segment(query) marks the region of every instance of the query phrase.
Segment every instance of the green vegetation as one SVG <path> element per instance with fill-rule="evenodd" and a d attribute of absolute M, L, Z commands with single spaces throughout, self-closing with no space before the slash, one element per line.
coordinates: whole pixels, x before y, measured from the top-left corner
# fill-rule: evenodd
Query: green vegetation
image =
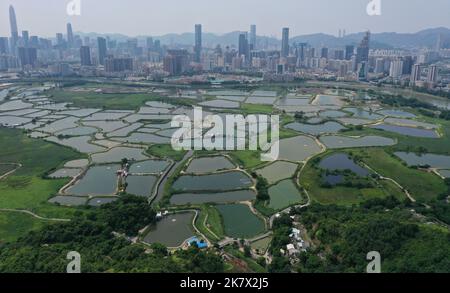
<path fill-rule="evenodd" d="M 82 266 L 82 272 L 221 272 L 225 269 L 222 259 L 211 251 L 203 251 L 193 248 L 183 251 L 177 251 L 166 257 L 167 250 L 160 246 L 151 253 L 146 253 L 146 249 L 140 244 L 132 244 L 124 238 L 114 236 L 112 232 L 117 229 L 134 234 L 134 227 L 142 227 L 147 220 L 152 221 L 151 217 L 144 219 L 142 207 L 146 199 L 133 197 L 125 197 L 108 206 L 108 212 L 103 209 L 97 209 L 88 217 L 78 217 L 68 223 L 61 223 L 45 226 L 42 230 L 31 232 L 14 243 L 0 245 L 0 272 L 64 273 L 66 269 L 67 263 L 66 256 L 69 251 L 76 251 L 80 253 L 83 259 Z M 139 215 L 129 218 L 132 213 L 140 210 Z M 117 217 L 117 222 L 110 217 Z M 118 223 L 125 220 L 126 224 Z"/>
<path fill-rule="evenodd" d="M 230 152 L 229 154 L 231 158 L 237 162 L 246 169 L 253 168 L 261 164 L 262 164 L 261 157 L 261 153 L 258 151 L 254 151 L 247 150 L 243 151 L 238 151 Z"/>
<path fill-rule="evenodd" d="M 304 169 L 300 178 L 300 185 L 304 187 L 309 193 L 313 201 L 322 204 L 331 204 L 348 205 L 357 204 L 373 198 L 382 198 L 392 195 L 400 199 L 405 199 L 405 196 L 401 189 L 391 183 L 383 180 L 378 180 L 372 177 L 362 178 L 358 178 L 354 176 L 350 177 L 348 184 L 342 185 L 331 186 L 323 183 L 322 175 L 325 171 L 318 166 L 320 159 L 330 153 L 326 153 L 308 162 Z M 373 158 L 378 161 L 378 156 Z"/>
<path fill-rule="evenodd" d="M 17 166 L 13 164 L 0 164 L 0 176 L 1 176 L 15 169 L 16 169 Z"/>
<path fill-rule="evenodd" d="M 433 199 L 448 191 L 444 181 L 436 175 L 422 171 L 407 167 L 396 157 L 385 152 L 383 149 L 372 148 L 370 149 L 351 151 L 355 154 L 365 163 L 383 176 L 391 178 L 395 180 L 412 194 L 415 199 L 422 201 L 427 201 Z"/>
<path fill-rule="evenodd" d="M 45 224 L 50 222 L 42 220 L 38 220 L 30 215 L 18 212 L 0 212 L 0 243 L 5 242 L 9 242 L 16 241 L 20 237 L 27 234 L 30 231 L 38 230 L 42 228 Z"/>
<path fill-rule="evenodd" d="M 61 207 L 46 202 L 69 180 L 65 179 L 50 180 L 44 179 L 45 175 L 60 166 L 64 162 L 82 157 L 81 155 L 68 148 L 44 141 L 29 138 L 18 130 L 10 129 L 0 128 L 0 162 L 13 162 L 22 164 L 23 166 L 6 178 L 0 181 L 0 208 L 9 209 L 19 209 L 31 211 L 43 217 L 60 218 L 71 218 L 77 210 L 73 208 Z M 31 224 L 30 221 L 39 221 L 31 217 L 27 220 L 23 217 L 17 221 L 13 221 L 13 216 L 8 216 L 3 218 L 4 225 L 9 225 L 8 231 L 15 231 L 10 235 L 5 231 L 2 236 L 2 239 L 10 239 L 21 235 L 27 231 L 27 227 L 38 227 L 38 223 Z"/>
<path fill-rule="evenodd" d="M 241 108 L 240 109 L 242 113 L 247 114 L 270 114 L 273 112 L 273 108 L 271 105 L 251 104 L 242 104 Z"/>
<path fill-rule="evenodd" d="M 98 219 L 103 222 L 104 222 L 115 231 L 130 236 L 136 236 L 140 230 L 147 225 L 154 224 L 156 221 L 156 214 L 148 203 L 145 198 L 129 195 L 120 196 L 120 200 L 101 206 L 98 212 Z"/>
<path fill-rule="evenodd" d="M 201 211 L 196 223 L 197 228 L 205 235 L 211 240 L 216 241 L 223 239 L 225 237 L 223 224 L 221 216 L 218 210 L 212 205 L 205 205 L 207 204 L 201 206 Z"/>
<path fill-rule="evenodd" d="M 144 105 L 146 101 L 156 100 L 160 97 L 153 94 L 135 93 L 116 93 L 112 94 L 108 93 L 83 92 L 81 93 L 64 89 L 56 89 L 47 93 L 57 102 L 68 102 L 73 103 L 73 106 L 85 108 L 98 108 L 114 110 L 135 110 Z"/>
<path fill-rule="evenodd" d="M 299 213 L 300 220 L 305 226 L 316 245 L 314 249 L 300 255 L 300 263 L 292 269 L 301 272 L 364 272 L 367 265 L 366 254 L 370 251 L 379 251 L 382 257 L 382 272 L 447 272 L 450 264 L 450 247 L 448 243 L 450 236 L 448 231 L 443 231 L 419 224 L 414 218 L 407 208 L 402 206 L 394 197 L 381 200 L 372 200 L 359 207 L 343 207 L 314 205 Z M 321 254 L 325 258 L 319 258 L 317 254 Z"/>
<path fill-rule="evenodd" d="M 180 161 L 183 159 L 187 152 L 185 151 L 177 151 L 173 149 L 171 145 L 163 144 L 165 145 L 161 145 L 157 144 L 159 145 L 152 145 L 152 146 L 148 148 L 147 153 L 152 156 L 163 159 L 167 158 L 176 161 Z"/>
<path fill-rule="evenodd" d="M 267 272 L 266 268 L 262 266 L 250 257 L 246 255 L 245 254 L 245 253 L 235 247 L 230 246 L 225 248 L 226 252 L 239 259 L 245 261 L 246 264 L 248 268 L 246 269 L 249 270 L 255 273 L 267 273 Z"/>

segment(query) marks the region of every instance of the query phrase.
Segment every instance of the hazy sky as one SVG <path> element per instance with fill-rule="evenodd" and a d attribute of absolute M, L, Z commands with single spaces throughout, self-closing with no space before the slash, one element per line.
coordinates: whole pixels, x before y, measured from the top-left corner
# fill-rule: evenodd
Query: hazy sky
<path fill-rule="evenodd" d="M 81 0 L 81 16 L 67 16 L 66 5 L 71 0 L 0 0 L 0 36 L 10 36 L 8 7 L 11 3 L 15 6 L 19 30 L 29 30 L 31 35 L 54 36 L 56 32 L 65 32 L 66 23 L 71 22 L 75 31 L 106 33 L 122 33 L 130 36 L 143 35 L 160 35 L 168 33 L 179 33 L 193 31 L 195 22 L 203 24 L 203 31 L 221 34 L 232 31 L 249 29 L 249 25 L 253 23 L 257 25 L 258 35 L 267 35 L 280 37 L 282 27 L 287 26 L 291 28 L 291 36 L 321 32 L 336 35 L 339 28 L 346 29 L 347 33 L 357 32 L 369 29 L 374 32 L 414 32 L 427 28 L 442 26 L 450 27 L 450 0 L 382 0 L 382 16 L 367 16 L 366 7 L 370 0 Z"/>

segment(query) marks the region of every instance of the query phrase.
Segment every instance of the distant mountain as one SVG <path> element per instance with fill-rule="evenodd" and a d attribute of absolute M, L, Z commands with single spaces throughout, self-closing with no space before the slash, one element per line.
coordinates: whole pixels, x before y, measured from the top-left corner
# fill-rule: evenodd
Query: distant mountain
<path fill-rule="evenodd" d="M 371 48 L 399 48 L 422 47 L 434 48 L 440 34 L 446 39 L 450 39 L 450 28 L 440 27 L 420 31 L 416 33 L 397 33 L 391 32 L 371 34 Z M 325 46 L 330 47 L 342 47 L 350 44 L 357 45 L 364 36 L 364 32 L 361 32 L 348 35 L 342 38 L 337 37 L 321 33 L 296 36 L 291 39 L 291 43 L 296 42 L 296 43 L 305 42 L 315 47 Z M 212 33 L 203 33 L 203 42 L 205 46 L 210 47 L 220 44 L 224 47 L 228 45 L 237 46 L 238 44 L 239 31 L 236 31 L 220 35 Z M 161 43 L 167 45 L 176 44 L 184 46 L 194 46 L 194 33 L 190 33 L 168 34 L 160 36 L 153 36 L 154 40 L 159 39 Z M 130 37 L 120 34 L 77 33 L 83 37 L 88 36 L 94 38 L 98 36 L 109 36 L 114 39 L 125 40 Z M 258 36 L 258 44 L 279 45 L 281 40 L 272 37 L 262 36 Z M 137 38 L 143 42 L 147 36 L 138 36 Z"/>

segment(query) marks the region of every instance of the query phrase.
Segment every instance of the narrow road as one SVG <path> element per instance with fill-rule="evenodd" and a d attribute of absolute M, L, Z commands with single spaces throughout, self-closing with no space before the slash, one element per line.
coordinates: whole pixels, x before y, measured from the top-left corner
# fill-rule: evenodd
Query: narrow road
<path fill-rule="evenodd" d="M 16 168 L 0 176 L 0 180 L 4 179 L 5 178 L 10 175 L 16 171 L 23 166 L 22 165 L 22 164 L 13 163 L 9 164 L 9 163 L 7 164 L 1 164 L 4 165 L 13 165 L 17 166 Z"/>
<path fill-rule="evenodd" d="M 159 202 L 163 197 L 164 195 L 164 189 L 169 179 L 179 167 L 192 157 L 194 153 L 195 152 L 191 150 L 186 153 L 186 154 L 182 160 L 171 165 L 166 172 L 162 175 L 162 179 L 158 182 L 153 195 L 149 199 L 149 203 L 151 204 Z"/>
<path fill-rule="evenodd" d="M 32 212 L 27 210 L 9 209 L 0 209 L 0 212 L 15 212 L 20 213 L 27 214 L 33 217 L 42 220 L 51 221 L 68 222 L 72 220 L 68 219 L 50 218 L 46 218 L 38 215 Z"/>
<path fill-rule="evenodd" d="M 402 190 L 409 199 L 412 202 L 416 202 L 416 201 L 409 192 L 409 191 L 396 181 L 394 179 L 387 177 L 382 176 L 382 175 L 366 164 L 367 163 L 361 162 L 364 166 L 365 167 L 375 173 L 381 180 L 385 180 L 389 181 L 393 183 Z"/>

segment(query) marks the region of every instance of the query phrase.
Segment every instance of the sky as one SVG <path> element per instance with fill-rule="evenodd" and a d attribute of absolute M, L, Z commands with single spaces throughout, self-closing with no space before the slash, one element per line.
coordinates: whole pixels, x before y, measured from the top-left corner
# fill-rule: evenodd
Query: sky
<path fill-rule="evenodd" d="M 204 32 L 221 34 L 233 31 L 248 31 L 250 24 L 257 24 L 257 35 L 281 37 L 281 27 L 290 27 L 291 36 L 315 33 L 324 33 L 337 35 L 339 29 L 345 29 L 347 34 L 368 30 L 375 32 L 416 32 L 423 29 L 443 26 L 450 29 L 450 0 L 161 0 L 81 0 L 81 16 L 69 16 L 66 11 L 66 6 L 72 0 L 0 0 L 0 36 L 10 36 L 8 8 L 11 4 L 15 7 L 19 31 L 28 30 L 31 35 L 54 37 L 57 32 L 65 32 L 67 22 L 71 22 L 75 32 L 119 33 L 131 36 L 145 35 L 157 36 L 169 33 L 193 32 L 195 23 L 202 23 Z M 366 6 L 371 1 L 381 1 L 381 16 L 369 16 L 366 11 Z"/>

